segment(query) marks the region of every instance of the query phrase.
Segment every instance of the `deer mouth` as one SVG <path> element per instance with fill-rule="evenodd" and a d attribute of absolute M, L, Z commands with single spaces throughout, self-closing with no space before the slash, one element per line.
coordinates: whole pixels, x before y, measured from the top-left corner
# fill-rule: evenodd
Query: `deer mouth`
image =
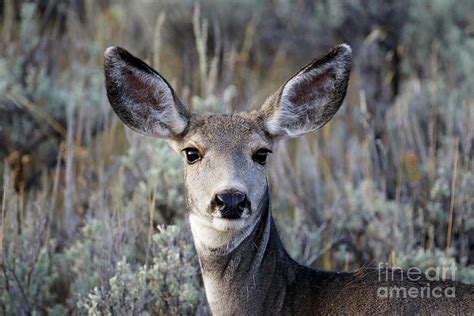
<path fill-rule="evenodd" d="M 224 231 L 228 232 L 235 231 L 239 231 L 244 229 L 250 225 L 252 214 L 252 210 L 248 207 L 241 208 L 219 207 L 218 208 L 214 207 L 209 210 L 208 216 L 206 216 L 209 226 L 219 231 Z"/>
<path fill-rule="evenodd" d="M 244 207 L 246 208 L 236 207 L 223 207 L 214 212 L 214 217 L 221 218 L 227 220 L 233 221 L 234 220 L 244 219 L 250 217 L 251 211 L 250 213 L 250 208 Z"/>

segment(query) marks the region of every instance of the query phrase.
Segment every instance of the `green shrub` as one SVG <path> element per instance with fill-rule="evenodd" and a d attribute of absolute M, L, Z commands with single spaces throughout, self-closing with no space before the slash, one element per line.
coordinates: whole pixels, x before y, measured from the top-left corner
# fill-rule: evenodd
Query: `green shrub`
<path fill-rule="evenodd" d="M 193 314 L 205 311 L 205 299 L 201 283 L 199 267 L 188 228 L 183 229 L 184 225 L 176 226 L 160 227 L 160 232 L 153 236 L 153 261 L 149 266 L 143 265 L 132 267 L 125 257 L 117 263 L 115 275 L 109 279 L 108 283 L 100 287 L 95 287 L 88 295 L 78 301 L 77 306 L 91 315 L 111 314 L 115 315 L 146 314 L 162 313 L 169 314 Z"/>

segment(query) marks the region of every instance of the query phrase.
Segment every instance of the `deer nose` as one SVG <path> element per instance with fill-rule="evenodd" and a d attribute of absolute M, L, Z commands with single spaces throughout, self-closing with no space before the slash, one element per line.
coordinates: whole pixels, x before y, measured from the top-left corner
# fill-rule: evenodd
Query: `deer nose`
<path fill-rule="evenodd" d="M 232 207 L 238 207 L 245 206 L 243 205 L 246 199 L 246 195 L 242 192 L 233 190 L 228 190 L 230 191 L 226 191 L 216 194 L 216 200 L 217 204 L 221 206 Z"/>
<path fill-rule="evenodd" d="M 240 218 L 245 208 L 249 206 L 249 202 L 246 194 L 240 191 L 230 189 L 232 190 L 227 190 L 217 193 L 214 200 L 215 204 L 217 207 L 223 218 L 235 219 Z"/>

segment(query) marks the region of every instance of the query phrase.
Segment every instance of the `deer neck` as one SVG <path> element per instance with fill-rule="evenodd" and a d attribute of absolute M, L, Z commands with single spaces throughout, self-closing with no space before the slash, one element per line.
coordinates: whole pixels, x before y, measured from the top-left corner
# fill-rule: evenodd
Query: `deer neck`
<path fill-rule="evenodd" d="M 260 217 L 254 226 L 233 240 L 228 240 L 229 244 L 216 249 L 211 249 L 203 244 L 203 235 L 191 218 L 191 226 L 201 267 L 206 294 L 211 310 L 213 314 L 260 314 L 260 312 L 282 308 L 285 296 L 286 285 L 289 279 L 294 279 L 290 268 L 294 262 L 290 259 L 283 247 L 279 237 L 272 217 L 268 194 L 267 192 Z"/>

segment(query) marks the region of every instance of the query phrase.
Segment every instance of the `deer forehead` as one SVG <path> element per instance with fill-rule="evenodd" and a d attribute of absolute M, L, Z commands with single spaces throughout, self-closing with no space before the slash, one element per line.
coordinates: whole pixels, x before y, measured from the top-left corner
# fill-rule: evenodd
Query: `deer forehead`
<path fill-rule="evenodd" d="M 246 113 L 240 113 L 229 115 L 195 115 L 190 121 L 188 132 L 184 138 L 182 143 L 184 147 L 189 146 L 195 146 L 204 151 L 218 151 L 222 152 L 247 151 L 257 150 L 262 147 L 271 147 L 272 143 L 271 139 L 264 129 L 262 124 L 252 114 Z"/>

